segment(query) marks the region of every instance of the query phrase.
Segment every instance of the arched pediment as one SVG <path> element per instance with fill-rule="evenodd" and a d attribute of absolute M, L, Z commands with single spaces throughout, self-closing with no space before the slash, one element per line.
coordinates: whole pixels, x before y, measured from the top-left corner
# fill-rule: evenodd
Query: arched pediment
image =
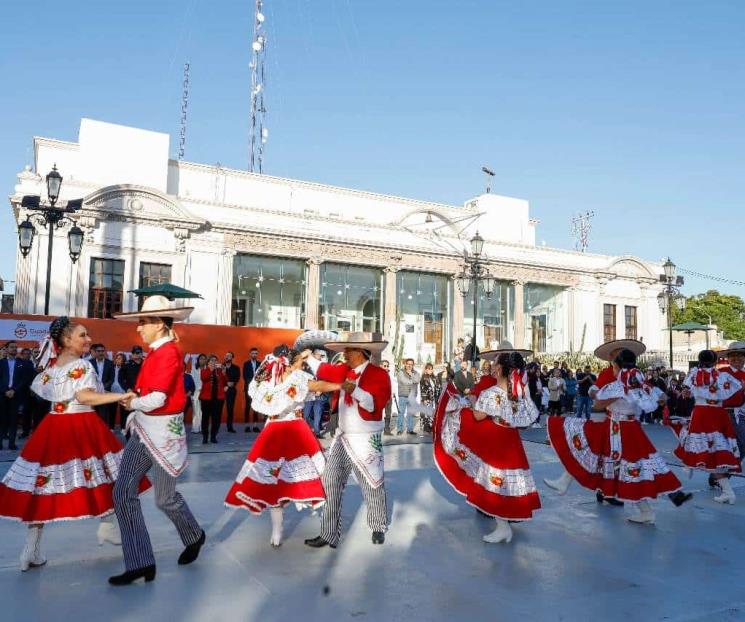
<path fill-rule="evenodd" d="M 636 279 L 645 279 L 658 280 L 658 275 L 651 271 L 648 266 L 637 258 L 632 256 L 622 256 L 614 259 L 605 269 L 604 272 L 611 273 L 621 277 Z"/>
<path fill-rule="evenodd" d="M 192 230 L 202 228 L 207 222 L 195 216 L 180 204 L 177 198 L 168 195 L 149 187 L 125 184 L 100 188 L 83 199 L 83 208 L 88 215 L 92 215 L 101 220 L 105 220 L 109 217 L 137 222 L 157 222 L 169 228 L 177 227 Z"/>
<path fill-rule="evenodd" d="M 406 213 L 399 219 L 391 223 L 394 226 L 408 227 L 415 226 L 418 228 L 426 227 L 431 224 L 431 228 L 436 230 L 449 229 L 455 236 L 459 235 L 460 231 L 453 220 L 442 210 L 432 207 L 425 207 L 412 210 Z M 424 215 L 424 222 L 420 216 Z"/>

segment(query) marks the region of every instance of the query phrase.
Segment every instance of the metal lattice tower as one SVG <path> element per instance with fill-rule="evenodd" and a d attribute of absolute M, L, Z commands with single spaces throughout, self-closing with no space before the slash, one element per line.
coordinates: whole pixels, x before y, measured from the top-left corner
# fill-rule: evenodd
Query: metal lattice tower
<path fill-rule="evenodd" d="M 185 154 L 185 150 L 187 127 L 187 117 L 189 90 L 189 79 L 190 65 L 187 61 L 184 65 L 182 89 L 181 115 L 180 126 L 180 136 L 179 143 L 178 160 L 182 160 Z"/>
<path fill-rule="evenodd" d="M 266 111 L 264 99 L 266 73 L 265 72 L 265 62 L 267 38 L 265 32 L 265 16 L 263 12 L 264 0 L 255 0 L 254 33 L 252 44 L 252 59 L 250 64 L 251 72 L 251 105 L 249 171 L 263 173 L 264 148 L 268 137 L 268 130 L 266 126 Z"/>
<path fill-rule="evenodd" d="M 591 230 L 591 220 L 595 215 L 593 211 L 587 211 L 587 212 L 579 214 L 572 219 L 572 234 L 575 240 L 575 249 L 581 252 L 585 252 L 589 244 L 589 234 Z"/>

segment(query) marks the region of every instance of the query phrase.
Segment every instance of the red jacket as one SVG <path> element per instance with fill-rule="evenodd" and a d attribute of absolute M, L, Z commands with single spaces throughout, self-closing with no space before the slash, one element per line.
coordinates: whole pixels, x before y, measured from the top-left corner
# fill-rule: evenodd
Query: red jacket
<path fill-rule="evenodd" d="M 367 392 L 373 397 L 374 407 L 372 411 L 367 411 L 358 405 L 358 410 L 362 419 L 368 421 L 379 421 L 383 419 L 383 412 L 386 405 L 391 400 L 391 388 L 390 377 L 387 371 L 369 362 L 357 383 L 358 387 Z M 336 383 L 343 383 L 352 370 L 347 364 L 335 365 L 323 363 L 319 366 L 316 377 L 320 380 Z M 338 392 L 334 397 L 338 399 Z"/>
<path fill-rule="evenodd" d="M 202 382 L 202 387 L 200 391 L 199 398 L 201 400 L 210 400 L 212 397 L 212 371 L 209 367 L 205 367 L 200 370 L 200 375 Z M 216 375 L 217 383 L 217 391 L 216 398 L 221 400 L 225 398 L 225 391 L 227 384 L 227 378 L 223 369 L 215 369 L 214 371 Z"/>
<path fill-rule="evenodd" d="M 745 404 L 745 389 L 741 388 L 727 400 L 722 403 L 725 408 L 737 408 Z M 720 370 L 728 373 L 738 380 L 745 386 L 745 370 L 736 370 L 730 366 L 727 366 L 720 369 Z"/>
<path fill-rule="evenodd" d="M 183 379 L 183 366 L 181 353 L 174 342 L 170 341 L 149 352 L 143 363 L 138 375 L 135 390 L 142 398 L 153 392 L 161 392 L 166 394 L 166 401 L 163 406 L 147 413 L 147 415 L 170 415 L 182 413 L 185 407 L 186 401 Z"/>

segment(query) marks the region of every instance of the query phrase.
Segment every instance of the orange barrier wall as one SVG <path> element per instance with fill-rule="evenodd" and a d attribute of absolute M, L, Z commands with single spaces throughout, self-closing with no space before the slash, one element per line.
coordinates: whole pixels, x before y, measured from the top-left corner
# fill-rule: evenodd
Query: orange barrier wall
<path fill-rule="evenodd" d="M 179 345 L 189 370 L 192 363 L 200 353 L 217 355 L 221 362 L 225 353 L 231 350 L 235 355 L 235 362 L 241 370 L 252 346 L 259 348 L 259 360 L 277 345 L 284 343 L 291 345 L 302 331 L 295 329 L 282 329 L 193 324 L 176 324 L 175 328 L 179 338 Z M 136 332 L 137 323 L 118 320 L 105 320 L 85 318 L 75 318 L 85 325 L 94 342 L 104 343 L 111 359 L 116 352 L 130 353 L 133 345 L 141 345 L 146 353 L 148 349 L 140 340 Z M 0 314 L 0 344 L 14 339 L 20 347 L 33 347 L 46 335 L 49 323 L 55 318 L 35 315 Z M 241 379 L 234 412 L 236 422 L 244 422 L 245 385 Z"/>

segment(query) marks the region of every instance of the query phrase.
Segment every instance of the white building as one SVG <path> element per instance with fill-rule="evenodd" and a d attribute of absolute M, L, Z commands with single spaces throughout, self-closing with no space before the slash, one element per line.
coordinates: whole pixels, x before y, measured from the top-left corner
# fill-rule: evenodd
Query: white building
<path fill-rule="evenodd" d="M 537 246 L 528 201 L 486 193 L 457 207 L 169 159 L 169 135 L 85 119 L 81 121 L 78 143 L 35 137 L 34 166 L 20 173 L 10 202 L 18 223 L 27 217 L 20 205 L 23 194 L 45 195 L 44 176 L 56 164 L 64 178 L 60 202 L 84 197 L 84 208 L 75 216 L 86 237 L 80 261 L 72 265 L 67 253 L 66 230 L 58 230 L 54 250 L 50 313 L 102 317 L 120 309 L 134 310 L 138 300 L 127 290 L 165 280 L 202 293 L 205 301 L 197 301 L 192 322 L 275 327 L 374 330 L 384 332 L 396 346 L 395 354 L 439 361 L 450 359 L 455 339 L 472 333 L 472 297 L 461 297 L 454 278 L 462 269 L 462 251 L 477 230 L 486 239 L 483 254 L 499 283 L 491 300 L 480 294 L 477 335 L 480 347 L 504 339 L 540 351 L 589 351 L 606 339 L 633 336 L 644 340 L 651 349 L 659 349 L 664 321 L 657 304 L 659 265 L 629 256 L 613 257 Z M 16 313 L 43 313 L 47 243 L 44 231 L 39 229 L 29 257 L 17 256 L 15 309 Z"/>

